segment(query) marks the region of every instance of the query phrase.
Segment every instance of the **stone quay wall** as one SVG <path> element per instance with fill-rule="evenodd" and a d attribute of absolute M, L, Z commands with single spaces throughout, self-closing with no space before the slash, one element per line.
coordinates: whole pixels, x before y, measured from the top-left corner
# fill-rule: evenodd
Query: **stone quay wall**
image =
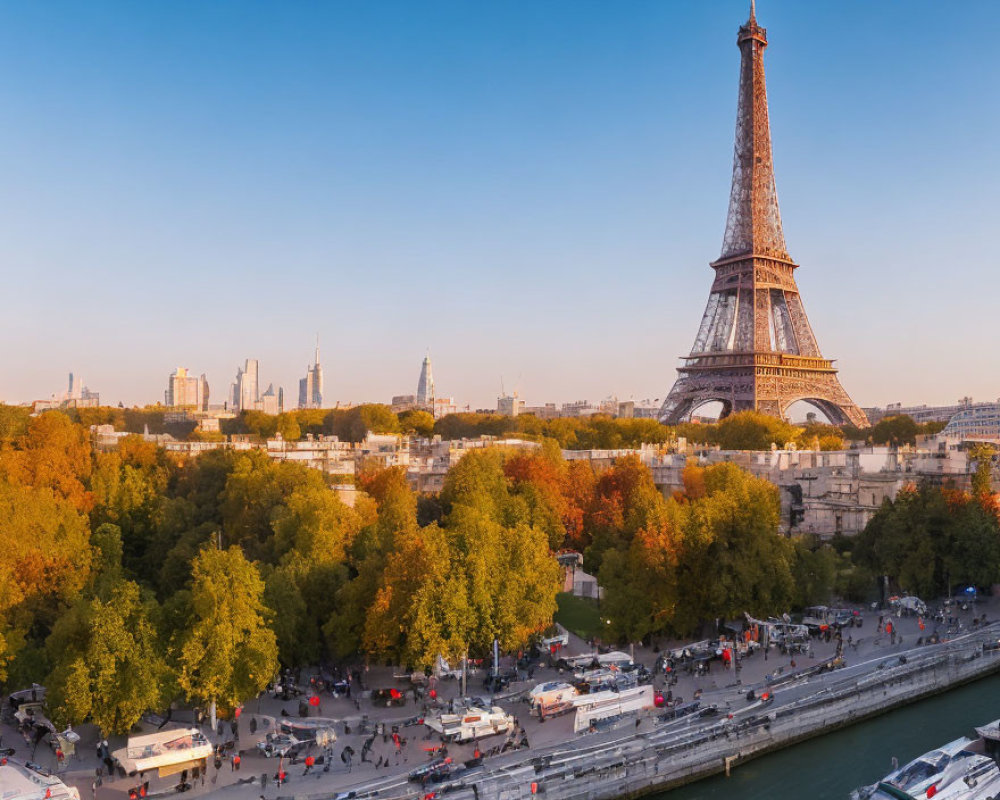
<path fill-rule="evenodd" d="M 355 797 L 376 796 L 382 800 L 419 800 L 431 791 L 458 800 L 529 800 L 538 794 L 550 800 L 613 800 L 665 790 L 734 768 L 744 761 L 1000 671 L 1000 651 L 996 647 L 1000 626 L 992 625 L 960 641 L 906 652 L 903 657 L 886 657 L 858 675 L 828 675 L 822 686 L 784 705 L 765 707 L 754 714 L 739 713 L 706 718 L 686 717 L 652 726 L 648 718 L 637 731 L 633 717 L 624 722 L 617 737 L 582 737 L 524 758 L 478 770 L 444 783 L 422 787 L 412 783 L 356 788 Z"/>

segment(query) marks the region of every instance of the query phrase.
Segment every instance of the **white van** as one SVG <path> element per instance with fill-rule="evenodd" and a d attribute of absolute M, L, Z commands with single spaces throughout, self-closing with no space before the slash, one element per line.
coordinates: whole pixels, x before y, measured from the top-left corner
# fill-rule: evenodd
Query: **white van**
<path fill-rule="evenodd" d="M 483 708 L 470 706 L 461 713 L 445 714 L 425 720 L 425 725 L 442 736 L 447 741 L 466 742 L 497 734 L 507 733 L 514 728 L 514 718 L 499 707 Z"/>

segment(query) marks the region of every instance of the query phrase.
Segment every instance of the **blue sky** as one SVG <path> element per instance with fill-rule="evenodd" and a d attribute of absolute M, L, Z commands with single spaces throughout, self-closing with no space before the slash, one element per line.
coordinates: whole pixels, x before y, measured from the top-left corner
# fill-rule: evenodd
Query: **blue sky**
<path fill-rule="evenodd" d="M 243 358 L 259 357 L 262 377 L 293 395 L 320 333 L 329 400 L 381 400 L 415 390 L 421 358 L 430 348 L 439 392 L 475 406 L 493 405 L 501 381 L 530 402 L 664 397 L 697 330 L 722 240 L 730 179 L 739 54 L 734 35 L 748 13 L 744 0 L 624 2 L 89 2 L 0 2 L 0 273 L 5 301 L 0 319 L 0 399 L 14 402 L 46 397 L 74 370 L 107 401 L 156 402 L 176 365 L 206 373 L 219 400 Z M 786 236 L 803 298 L 825 356 L 837 358 L 846 389 L 863 405 L 996 398 L 1000 390 L 995 334 L 1000 291 L 996 238 L 1000 169 L 1000 69 L 995 55 L 1000 3 L 760 0 L 758 14 L 771 39 L 766 60 L 777 180 Z"/>

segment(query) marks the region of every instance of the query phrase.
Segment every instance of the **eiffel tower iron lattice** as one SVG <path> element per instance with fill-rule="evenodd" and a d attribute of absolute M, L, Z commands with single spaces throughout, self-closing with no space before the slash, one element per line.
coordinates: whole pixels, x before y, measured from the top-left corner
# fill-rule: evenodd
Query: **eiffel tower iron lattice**
<path fill-rule="evenodd" d="M 701 405 L 714 401 L 722 403 L 722 415 L 750 409 L 784 419 L 791 404 L 804 400 L 818 408 L 835 424 L 868 425 L 866 416 L 843 389 L 832 361 L 822 357 L 801 300 L 793 274 L 798 265 L 791 260 L 785 245 L 774 179 L 763 58 L 767 43 L 766 30 L 757 24 L 753 3 L 749 20 L 737 33 L 741 62 L 731 195 L 721 257 L 709 265 L 716 271 L 708 302 L 692 351 L 678 370 L 679 376 L 658 413 L 661 421 L 674 424 L 688 418 Z"/>

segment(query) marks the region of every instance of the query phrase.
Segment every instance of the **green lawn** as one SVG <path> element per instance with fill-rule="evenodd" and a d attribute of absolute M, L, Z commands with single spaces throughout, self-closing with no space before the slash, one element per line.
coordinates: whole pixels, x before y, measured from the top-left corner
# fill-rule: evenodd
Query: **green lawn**
<path fill-rule="evenodd" d="M 584 639 L 588 640 L 597 634 L 601 626 L 597 602 L 590 599 L 576 597 L 568 593 L 560 593 L 556 596 L 558 607 L 554 619 L 568 630 Z"/>

